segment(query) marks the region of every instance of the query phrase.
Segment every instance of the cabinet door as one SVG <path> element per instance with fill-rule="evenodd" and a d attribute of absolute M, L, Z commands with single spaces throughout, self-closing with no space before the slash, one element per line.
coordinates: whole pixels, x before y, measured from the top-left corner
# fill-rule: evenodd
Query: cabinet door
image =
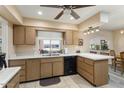
<path fill-rule="evenodd" d="M 73 43 L 74 45 L 78 45 L 79 39 L 79 32 L 77 31 L 73 31 Z"/>
<path fill-rule="evenodd" d="M 25 42 L 25 27 L 23 26 L 14 26 L 13 37 L 13 43 L 16 45 L 23 45 Z"/>
<path fill-rule="evenodd" d="M 29 45 L 27 44 L 31 45 L 34 45 L 35 44 L 36 32 L 34 28 L 32 27 L 26 27 L 25 30 L 25 44 Z"/>
<path fill-rule="evenodd" d="M 47 63 L 43 62 L 43 64 L 41 61 L 41 78 L 53 77 L 52 76 L 52 63 L 50 62 L 45 62 Z"/>
<path fill-rule="evenodd" d="M 64 63 L 62 62 L 53 62 L 53 76 L 57 76 L 65 74 L 64 73 Z"/>
<path fill-rule="evenodd" d="M 27 80 L 31 80 L 40 79 L 40 60 L 38 59 L 30 59 L 32 60 L 27 60 L 26 62 L 27 66 L 26 70 L 27 74 L 26 77 Z"/>
<path fill-rule="evenodd" d="M 68 31 L 66 32 L 65 32 L 64 36 L 65 44 L 68 45 L 72 45 L 73 44 L 72 37 L 72 31 Z"/>

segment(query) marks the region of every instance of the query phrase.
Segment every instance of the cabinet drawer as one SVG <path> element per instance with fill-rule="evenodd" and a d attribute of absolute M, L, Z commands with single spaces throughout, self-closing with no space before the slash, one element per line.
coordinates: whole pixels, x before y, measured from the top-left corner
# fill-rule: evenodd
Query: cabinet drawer
<path fill-rule="evenodd" d="M 25 60 L 11 60 L 13 61 L 9 61 L 9 66 L 18 66 L 25 65 Z"/>
<path fill-rule="evenodd" d="M 58 61 L 63 61 L 63 58 L 44 58 L 46 59 L 41 59 L 41 62 L 58 62 L 56 61 L 60 62 Z"/>
<path fill-rule="evenodd" d="M 86 79 L 92 83 L 93 83 L 93 75 L 91 75 L 85 71 L 80 68 L 78 68 L 78 73 Z"/>
<path fill-rule="evenodd" d="M 90 65 L 93 65 L 94 63 L 92 60 L 88 59 L 85 58 L 84 62 Z"/>
<path fill-rule="evenodd" d="M 86 79 L 92 83 L 93 83 L 93 75 L 91 75 L 85 71 L 83 70 L 82 69 L 82 74 Z"/>
<path fill-rule="evenodd" d="M 17 84 L 19 84 L 19 78 L 20 80 L 19 75 L 18 73 L 17 75 L 16 75 L 11 79 L 7 85 L 7 88 L 13 88 L 17 87 Z"/>
<path fill-rule="evenodd" d="M 81 68 L 90 74 L 93 75 L 93 66 L 91 65 L 85 64 L 87 63 L 82 62 L 82 64 Z"/>
<path fill-rule="evenodd" d="M 78 68 L 82 68 L 82 66 L 83 62 L 79 60 L 77 62 L 77 68 L 80 67 Z"/>

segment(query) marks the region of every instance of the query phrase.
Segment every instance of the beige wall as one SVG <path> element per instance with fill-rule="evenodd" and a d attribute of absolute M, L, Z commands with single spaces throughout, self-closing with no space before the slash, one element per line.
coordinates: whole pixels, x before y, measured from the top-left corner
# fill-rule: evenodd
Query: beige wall
<path fill-rule="evenodd" d="M 10 55 L 8 56 L 15 55 L 15 48 L 13 44 L 13 25 L 14 24 L 10 23 L 8 25 L 8 31 L 9 29 L 8 34 L 8 46 L 9 44 L 8 49 L 9 47 L 8 51 L 8 55 Z"/>
<path fill-rule="evenodd" d="M 74 45 L 70 46 L 72 45 L 66 46 L 64 47 L 69 48 L 69 52 L 75 52 L 76 50 L 80 50 L 82 52 L 89 52 L 90 50 L 90 41 L 96 39 L 97 41 L 95 42 L 98 42 L 99 41 L 100 43 L 100 40 L 104 39 L 108 41 L 109 47 L 111 49 L 113 49 L 113 35 L 111 31 L 101 31 L 93 34 L 87 35 L 86 36 L 82 34 L 84 33 L 82 32 L 80 32 L 80 36 L 79 37 L 83 39 L 84 43 L 83 46 L 78 46 Z"/>
<path fill-rule="evenodd" d="M 124 42 L 123 44 L 124 40 L 124 34 L 120 34 L 120 30 L 116 30 L 118 31 L 113 31 L 114 43 L 114 48 L 117 54 L 118 54 L 123 51 L 124 51 Z"/>
<path fill-rule="evenodd" d="M 100 15 L 101 17 L 100 13 L 98 13 L 93 16 L 87 19 L 78 25 L 79 31 L 84 31 L 88 29 L 88 27 L 92 26 L 93 27 L 100 26 L 101 22 L 100 21 Z"/>
<path fill-rule="evenodd" d="M 99 31 L 101 32 L 97 32 L 93 34 L 87 35 L 86 36 L 82 34 L 82 36 L 84 40 L 83 52 L 84 51 L 89 51 L 90 49 L 90 43 L 93 42 L 99 43 L 101 39 L 102 40 L 106 40 L 108 43 L 109 49 L 113 49 L 113 37 L 112 32 L 108 31 Z"/>
<path fill-rule="evenodd" d="M 0 38 L 2 35 L 1 24 L 0 22 Z"/>

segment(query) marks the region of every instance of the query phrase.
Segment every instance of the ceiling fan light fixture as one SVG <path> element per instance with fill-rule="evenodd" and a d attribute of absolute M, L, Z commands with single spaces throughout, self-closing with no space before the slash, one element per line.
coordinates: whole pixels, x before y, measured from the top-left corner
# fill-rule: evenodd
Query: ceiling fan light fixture
<path fill-rule="evenodd" d="M 90 32 L 87 32 L 87 34 L 90 34 Z"/>
<path fill-rule="evenodd" d="M 75 18 L 71 16 L 70 19 L 71 20 L 73 20 Z"/>

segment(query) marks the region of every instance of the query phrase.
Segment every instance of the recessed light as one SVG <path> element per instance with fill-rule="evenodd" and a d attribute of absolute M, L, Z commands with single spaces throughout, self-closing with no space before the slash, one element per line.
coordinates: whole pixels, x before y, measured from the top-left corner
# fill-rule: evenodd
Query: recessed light
<path fill-rule="evenodd" d="M 123 29 L 120 33 L 123 34 L 124 33 Z"/>
<path fill-rule="evenodd" d="M 38 11 L 38 14 L 40 15 L 44 14 L 40 11 Z"/>
<path fill-rule="evenodd" d="M 84 33 L 84 35 L 87 35 L 87 33 Z"/>
<path fill-rule="evenodd" d="M 71 16 L 70 19 L 71 20 L 73 20 L 75 18 Z"/>
<path fill-rule="evenodd" d="M 90 34 L 90 32 L 87 32 L 87 34 Z"/>

